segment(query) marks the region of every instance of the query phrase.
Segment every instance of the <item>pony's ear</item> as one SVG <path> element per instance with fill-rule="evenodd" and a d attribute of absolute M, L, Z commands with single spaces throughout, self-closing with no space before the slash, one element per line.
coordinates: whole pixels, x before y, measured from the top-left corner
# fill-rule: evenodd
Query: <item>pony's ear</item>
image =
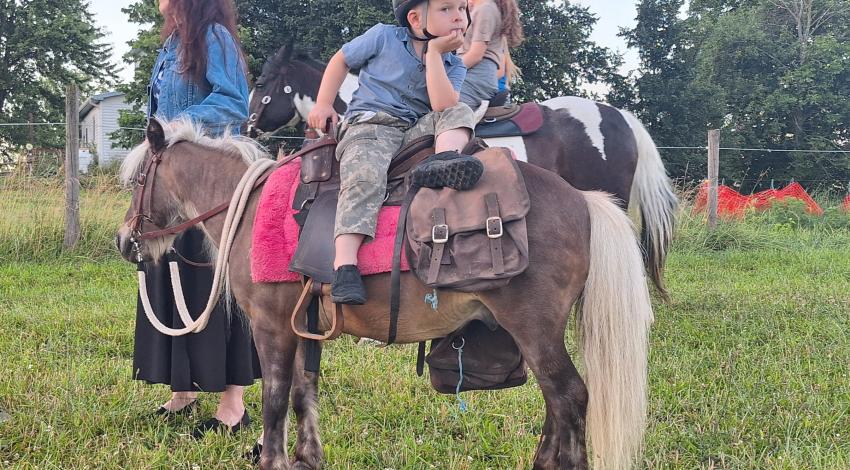
<path fill-rule="evenodd" d="M 280 56 L 281 63 L 284 64 L 289 63 L 290 60 L 292 60 L 292 55 L 295 51 L 295 47 L 292 46 L 292 42 L 289 41 L 280 48 L 282 53 Z"/>
<path fill-rule="evenodd" d="M 152 151 L 156 153 L 162 151 L 166 146 L 164 129 L 161 123 L 155 118 L 149 119 L 146 131 L 146 138 Z"/>
<path fill-rule="evenodd" d="M 291 42 L 287 42 L 284 46 L 282 46 L 278 52 L 277 57 L 278 60 L 277 63 L 284 64 L 289 62 L 294 52 L 294 48 Z"/>

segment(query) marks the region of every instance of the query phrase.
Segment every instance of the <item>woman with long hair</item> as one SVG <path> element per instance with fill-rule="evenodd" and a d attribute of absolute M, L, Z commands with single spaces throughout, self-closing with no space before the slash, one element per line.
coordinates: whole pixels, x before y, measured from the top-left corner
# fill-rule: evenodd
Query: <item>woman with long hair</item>
<path fill-rule="evenodd" d="M 217 136 L 230 130 L 237 132 L 248 113 L 248 87 L 245 62 L 236 33 L 236 12 L 233 0 L 159 0 L 159 9 L 164 18 L 162 33 L 163 44 L 150 77 L 148 115 L 166 123 L 178 119 L 189 119 L 209 135 Z M 259 364 L 247 324 L 235 310 L 227 308 L 220 302 L 203 332 L 172 338 L 156 331 L 148 321 L 140 300 L 137 309 L 133 370 L 135 380 L 171 385 L 172 397 L 160 407 L 156 414 L 167 416 L 190 413 L 196 406 L 198 392 L 222 392 L 215 416 L 198 425 L 194 433 L 196 437 L 218 428 L 235 432 L 250 421 L 243 402 L 243 389 L 260 377 Z M 207 262 L 209 243 L 200 229 L 193 228 L 174 241 L 172 256 L 177 259 L 186 304 L 191 315 L 198 316 L 204 309 L 211 290 L 213 271 Z M 145 264 L 149 297 L 153 310 L 162 323 L 170 327 L 183 327 L 175 303 L 168 263 Z"/>
<path fill-rule="evenodd" d="M 469 0 L 472 22 L 465 36 L 464 44 L 460 52 L 462 58 L 468 70 L 461 92 L 460 100 L 475 109 L 485 100 L 490 100 L 499 90 L 500 70 L 505 63 L 505 59 L 508 49 L 519 46 L 524 38 L 516 0 Z"/>

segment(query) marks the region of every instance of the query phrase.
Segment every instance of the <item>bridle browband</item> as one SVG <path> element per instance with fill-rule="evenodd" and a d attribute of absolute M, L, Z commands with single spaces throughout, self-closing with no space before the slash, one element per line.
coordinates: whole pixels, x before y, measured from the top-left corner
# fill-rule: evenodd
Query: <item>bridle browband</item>
<path fill-rule="evenodd" d="M 151 216 L 153 191 L 155 187 L 155 178 L 158 167 L 163 159 L 163 151 L 153 152 L 144 167 L 143 171 L 136 176 L 136 184 L 141 190 L 134 194 L 132 202 L 133 214 L 127 223 L 132 234 L 130 240 L 138 262 L 142 262 L 142 257 L 139 242 L 165 236 L 179 234 L 190 228 L 219 214 L 229 208 L 230 202 L 223 203 L 187 221 L 170 227 L 162 228 L 153 223 Z M 275 170 L 306 153 L 327 145 L 332 145 L 336 142 L 319 141 L 292 154 L 280 161 L 268 171 L 258 178 L 251 189 L 253 191 L 260 187 Z M 157 229 L 155 231 L 142 232 L 145 221 Z"/>

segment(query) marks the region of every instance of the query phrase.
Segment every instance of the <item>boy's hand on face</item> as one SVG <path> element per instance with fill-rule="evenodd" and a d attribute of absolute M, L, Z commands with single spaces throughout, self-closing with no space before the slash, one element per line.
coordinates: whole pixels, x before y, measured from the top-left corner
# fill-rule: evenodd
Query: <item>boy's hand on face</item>
<path fill-rule="evenodd" d="M 454 30 L 448 35 L 435 38 L 429 42 L 429 52 L 432 51 L 442 54 L 454 51 L 458 49 L 463 45 L 464 37 L 462 31 L 458 30 Z"/>
<path fill-rule="evenodd" d="M 307 118 L 308 125 L 312 128 L 322 131 L 326 131 L 325 127 L 328 119 L 332 120 L 332 128 L 336 126 L 339 116 L 332 106 L 326 104 L 318 103 L 314 105 Z"/>

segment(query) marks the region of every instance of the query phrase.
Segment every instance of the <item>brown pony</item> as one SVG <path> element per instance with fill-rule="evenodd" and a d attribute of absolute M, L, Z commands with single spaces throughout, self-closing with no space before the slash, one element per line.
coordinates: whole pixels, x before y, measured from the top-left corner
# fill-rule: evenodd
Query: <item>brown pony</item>
<path fill-rule="evenodd" d="M 646 271 L 662 296 L 668 297 L 662 273 L 673 234 L 678 203 L 657 149 L 651 137 L 639 120 L 627 111 L 579 97 L 563 96 L 542 102 L 543 124 L 538 131 L 523 137 L 498 137 L 485 139 L 491 147 L 510 147 L 518 159 L 557 173 L 577 189 L 606 191 L 611 194 L 623 208 L 628 208 L 639 216 Z M 306 118 L 314 103 L 326 64 L 285 45 L 265 64 L 252 92 L 245 131 L 252 137 L 272 139 L 279 129 L 296 126 Z M 344 113 L 358 84 L 358 77 L 348 73 L 333 106 L 340 114 Z"/>
<path fill-rule="evenodd" d="M 429 291 L 412 274 L 404 273 L 401 282 L 401 311 L 398 322 L 398 342 L 409 343 L 443 337 L 473 319 L 503 326 L 514 338 L 537 381 L 546 403 L 546 416 L 534 461 L 534 469 L 588 469 L 586 434 L 590 441 L 594 468 L 629 469 L 640 452 L 646 422 L 647 348 L 652 312 L 639 247 L 628 217 L 606 194 L 578 191 L 557 175 L 528 164 L 519 165 L 532 203 L 527 218 L 530 266 L 503 288 L 473 293 L 441 290 L 438 316 L 421 300 Z M 250 199 L 229 258 L 229 283 L 233 297 L 249 318 L 263 369 L 263 407 L 264 445 L 260 463 L 262 469 L 320 469 L 324 455 L 318 433 L 318 375 L 303 371 L 303 344 L 288 325 L 302 286 L 292 283 L 254 284 L 250 274 L 251 230 L 259 196 L 256 190 Z M 167 227 L 182 223 L 229 200 L 250 160 L 267 157 L 248 139 L 239 137 L 207 138 L 186 122 L 164 126 L 152 120 L 146 132 L 148 140 L 129 155 L 122 168 L 124 182 L 135 182 L 134 196 L 147 192 L 141 211 L 152 226 Z M 345 319 L 344 333 L 384 341 L 388 340 L 390 279 L 388 273 L 365 278 L 370 302 L 352 309 Z M 144 225 L 134 234 L 128 225 L 138 210 L 131 207 L 115 241 L 127 260 L 160 260 L 175 235 L 138 244 L 139 235 L 152 230 Z M 578 301 L 576 325 L 587 372 L 583 381 L 565 347 L 565 331 L 571 309 Z M 298 431 L 294 462 L 290 462 L 287 450 L 287 414 L 290 401 L 297 416 Z M 219 240 L 225 217 L 223 213 L 201 223 L 210 240 Z M 139 172 L 153 155 L 160 159 L 154 176 L 140 177 Z"/>

